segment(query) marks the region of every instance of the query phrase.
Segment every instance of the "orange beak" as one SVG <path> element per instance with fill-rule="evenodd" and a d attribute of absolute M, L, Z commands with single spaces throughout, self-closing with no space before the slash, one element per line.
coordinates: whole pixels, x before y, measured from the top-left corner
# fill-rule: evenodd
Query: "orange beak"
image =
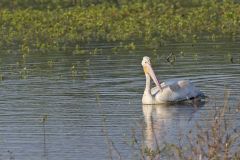
<path fill-rule="evenodd" d="M 161 92 L 162 90 L 162 89 L 160 85 L 158 80 L 157 79 L 155 74 L 150 64 L 146 63 L 143 67 L 144 72 L 146 73 L 144 74 L 149 74 L 149 75 L 152 79 L 153 81 L 159 89 Z"/>

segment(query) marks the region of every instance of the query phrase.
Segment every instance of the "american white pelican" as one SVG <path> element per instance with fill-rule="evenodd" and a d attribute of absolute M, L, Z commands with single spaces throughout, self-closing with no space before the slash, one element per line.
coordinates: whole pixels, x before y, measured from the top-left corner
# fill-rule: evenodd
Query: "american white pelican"
<path fill-rule="evenodd" d="M 164 82 L 160 83 L 157 79 L 155 74 L 151 66 L 150 58 L 146 56 L 144 58 L 143 56 L 142 64 L 143 68 L 146 78 L 146 85 L 142 99 L 142 103 L 145 104 L 153 104 L 170 103 L 174 103 L 182 101 L 196 98 L 203 97 L 203 93 L 193 85 L 190 81 L 186 80 L 172 79 L 174 80 L 168 80 Z M 157 86 L 151 89 L 151 78 L 156 85 Z"/>

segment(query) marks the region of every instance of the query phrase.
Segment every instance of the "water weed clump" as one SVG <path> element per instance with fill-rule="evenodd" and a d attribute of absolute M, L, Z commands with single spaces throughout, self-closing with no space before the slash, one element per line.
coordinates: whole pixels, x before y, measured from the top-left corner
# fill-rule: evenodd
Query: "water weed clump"
<path fill-rule="evenodd" d="M 46 50 L 71 48 L 77 53 L 83 53 L 79 49 L 83 44 L 94 42 L 129 42 L 128 49 L 135 50 L 135 42 L 140 40 L 156 48 L 167 41 L 195 41 L 206 35 L 209 39 L 214 40 L 218 37 L 235 37 L 240 31 L 240 4 L 231 0 L 221 1 L 214 0 L 214 1 L 207 0 L 190 2 L 187 5 L 185 1 L 175 1 L 169 0 L 165 1 L 159 0 L 154 0 L 150 2 L 144 2 L 136 0 L 129 2 L 119 0 L 118 3 L 109 3 L 98 1 L 100 3 L 78 3 L 71 5 L 64 1 L 54 1 L 57 7 L 53 7 L 52 2 L 48 1 L 44 1 L 38 8 L 31 1 L 21 2 L 16 0 L 15 4 L 19 4 L 19 6 L 7 7 L 3 7 L 0 11 L 0 28 L 1 26 L 0 35 L 2 36 L 0 43 L 0 48 L 15 48 L 20 50 L 25 53 L 29 53 L 33 49 Z M 4 4 L 8 6 L 7 0 Z"/>

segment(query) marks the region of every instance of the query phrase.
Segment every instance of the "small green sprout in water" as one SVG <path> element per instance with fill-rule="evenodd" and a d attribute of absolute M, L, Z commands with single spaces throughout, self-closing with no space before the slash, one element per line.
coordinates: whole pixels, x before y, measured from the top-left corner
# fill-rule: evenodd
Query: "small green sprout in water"
<path fill-rule="evenodd" d="M 81 78 L 84 80 L 88 79 L 87 78 L 87 74 L 88 74 L 87 70 L 83 70 L 81 73 Z"/>
<path fill-rule="evenodd" d="M 152 149 L 146 146 L 146 148 L 145 146 L 143 152 L 145 156 L 152 160 L 157 159 L 158 159 L 160 154 L 160 150 L 158 149 L 154 150 L 156 149 Z"/>
<path fill-rule="evenodd" d="M 46 114 L 45 113 L 41 119 L 41 123 L 45 124 L 46 123 L 48 119 L 48 115 Z"/>
<path fill-rule="evenodd" d="M 90 60 L 88 58 L 85 62 L 86 66 L 89 66 L 90 64 Z"/>
<path fill-rule="evenodd" d="M 73 64 L 71 68 L 71 72 L 72 78 L 75 78 L 77 75 L 78 74 L 77 67 Z"/>
<path fill-rule="evenodd" d="M 240 65 L 240 56 L 237 60 L 237 61 Z"/>
<path fill-rule="evenodd" d="M 193 55 L 195 61 L 197 61 L 199 58 L 198 53 L 195 52 Z"/>
<path fill-rule="evenodd" d="M 3 81 L 4 80 L 4 76 L 1 72 L 0 77 L 0 81 Z"/>
<path fill-rule="evenodd" d="M 153 54 L 156 55 L 157 55 L 157 49 L 153 49 Z"/>
<path fill-rule="evenodd" d="M 183 51 L 179 51 L 181 52 L 179 53 L 182 58 L 186 55 L 185 54 Z"/>
<path fill-rule="evenodd" d="M 53 68 L 54 63 L 53 60 L 48 60 L 48 62 L 47 63 L 50 68 Z"/>
<path fill-rule="evenodd" d="M 135 44 L 133 43 L 135 42 L 131 42 L 131 43 L 125 45 L 124 48 L 126 50 L 127 50 L 132 53 L 136 48 Z"/>
<path fill-rule="evenodd" d="M 19 71 L 21 72 L 19 72 L 22 79 L 27 79 L 28 75 L 28 70 L 26 66 L 21 70 Z"/>
<path fill-rule="evenodd" d="M 169 62 L 172 66 L 176 61 L 176 55 L 172 53 L 170 53 L 167 57 L 166 59 L 168 63 Z"/>
<path fill-rule="evenodd" d="M 26 53 L 23 53 L 22 56 L 23 59 L 26 59 L 27 55 Z"/>
<path fill-rule="evenodd" d="M 91 55 L 96 55 L 98 52 L 99 51 L 98 48 L 96 48 L 88 53 Z"/>
<path fill-rule="evenodd" d="M 229 52 L 227 55 L 227 61 L 230 63 L 235 63 L 233 61 L 233 57 L 231 53 Z"/>
<path fill-rule="evenodd" d="M 128 46 L 129 49 L 131 50 L 135 50 L 136 48 L 136 44 L 135 46 L 134 42 L 131 42 Z"/>
<path fill-rule="evenodd" d="M 119 52 L 119 48 L 118 47 L 114 47 L 110 50 L 115 54 L 117 54 Z"/>
<path fill-rule="evenodd" d="M 21 50 L 23 54 L 25 54 L 30 52 L 30 50 L 29 46 L 28 46 L 25 44 L 24 43 L 21 47 Z"/>
<path fill-rule="evenodd" d="M 75 70 L 75 65 L 72 65 L 71 69 L 74 70 Z"/>
<path fill-rule="evenodd" d="M 216 41 L 216 35 L 214 34 L 212 34 L 211 39 L 212 41 Z"/>
<path fill-rule="evenodd" d="M 78 44 L 75 46 L 75 51 L 74 49 L 73 54 L 77 55 L 80 54 L 84 54 L 85 52 L 83 49 L 82 50 Z"/>

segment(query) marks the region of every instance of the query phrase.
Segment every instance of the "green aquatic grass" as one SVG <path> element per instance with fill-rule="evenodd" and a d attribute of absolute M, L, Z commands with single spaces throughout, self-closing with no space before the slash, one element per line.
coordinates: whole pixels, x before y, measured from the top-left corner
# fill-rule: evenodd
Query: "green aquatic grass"
<path fill-rule="evenodd" d="M 196 5 L 186 6 L 180 3 L 172 3 L 159 1 L 154 1 L 150 4 L 146 2 L 134 2 L 118 6 L 107 3 L 103 3 L 98 5 L 92 5 L 88 7 L 77 6 L 65 8 L 57 7 L 53 9 L 19 8 L 15 9 L 4 8 L 0 10 L 0 36 L 1 34 L 0 45 L 1 48 L 12 48 L 19 49 L 26 54 L 35 49 L 46 50 L 64 50 L 71 47 L 77 53 L 81 54 L 81 48 L 84 44 L 92 42 L 129 42 L 126 48 L 134 51 L 136 47 L 134 42 L 141 41 L 146 44 L 155 48 L 167 41 L 176 41 L 180 42 L 191 41 L 196 41 L 203 36 L 207 36 L 209 39 L 214 40 L 219 37 L 236 37 L 240 32 L 240 4 L 232 1 L 228 0 L 222 2 L 205 0 L 204 3 L 197 3 Z"/>

